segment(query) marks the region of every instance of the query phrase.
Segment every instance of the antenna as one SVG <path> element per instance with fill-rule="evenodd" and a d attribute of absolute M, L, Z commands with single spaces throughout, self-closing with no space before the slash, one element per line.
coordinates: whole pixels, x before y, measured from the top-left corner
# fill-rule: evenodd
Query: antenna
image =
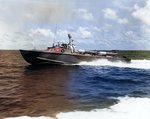
<path fill-rule="evenodd" d="M 58 19 L 55 27 L 55 32 L 54 36 L 53 47 L 55 43 L 55 41 L 56 33 L 57 29 Z"/>

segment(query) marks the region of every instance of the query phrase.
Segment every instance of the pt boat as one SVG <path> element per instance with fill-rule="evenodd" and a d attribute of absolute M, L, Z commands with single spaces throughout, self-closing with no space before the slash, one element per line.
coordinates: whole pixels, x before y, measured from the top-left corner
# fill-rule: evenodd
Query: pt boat
<path fill-rule="evenodd" d="M 73 39 L 72 41 L 71 36 L 72 35 L 68 34 L 69 39 L 69 43 L 68 44 L 64 43 L 59 43 L 56 45 L 52 44 L 54 45 L 51 47 L 47 47 L 47 49 L 45 50 L 35 50 L 37 49 L 31 50 L 22 50 L 21 48 L 20 52 L 23 57 L 25 60 L 27 62 L 33 65 L 49 63 L 52 64 L 77 64 L 84 61 L 87 62 L 89 62 L 101 59 L 106 59 L 109 61 L 120 61 L 130 63 L 131 61 L 131 59 L 126 57 L 127 56 L 120 57 L 117 55 L 119 54 L 114 51 L 109 51 L 91 50 L 77 50 L 75 45 L 73 43 Z"/>

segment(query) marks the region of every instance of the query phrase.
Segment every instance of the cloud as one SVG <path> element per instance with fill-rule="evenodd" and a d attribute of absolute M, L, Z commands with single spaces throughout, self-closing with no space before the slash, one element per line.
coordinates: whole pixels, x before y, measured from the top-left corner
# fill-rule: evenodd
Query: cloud
<path fill-rule="evenodd" d="M 134 35 L 133 31 L 127 31 L 126 34 L 128 36 L 133 36 Z"/>
<path fill-rule="evenodd" d="M 81 45 L 86 42 L 87 46 L 89 41 L 93 43 L 95 49 L 97 45 L 98 46 L 97 42 L 93 42 L 98 40 L 101 45 L 103 44 L 103 48 L 108 47 L 108 45 L 110 49 L 115 47 L 118 49 L 123 47 L 127 49 L 129 48 L 134 49 L 140 40 L 144 42 L 143 38 L 149 41 L 150 37 L 149 33 L 150 31 L 150 0 L 137 0 L 139 1 L 131 0 L 132 1 L 116 0 L 110 1 L 110 5 L 107 1 L 101 1 L 97 0 L 93 2 L 94 1 L 87 0 L 86 3 L 82 1 L 78 2 L 74 0 L 70 1 L 70 0 L 26 0 L 21 1 L 17 0 L 0 0 L 0 41 L 5 45 L 1 45 L 0 48 L 4 48 L 4 47 L 8 49 L 13 47 L 18 49 L 23 48 L 29 49 L 33 48 L 33 44 L 30 42 L 34 42 L 36 47 L 40 49 L 46 47 L 48 43 L 51 45 L 53 43 L 54 39 L 55 26 L 58 19 L 56 35 L 56 41 L 58 42 L 63 41 L 68 42 L 68 33 L 70 33 L 75 41 L 82 41 Z M 144 49 L 146 47 L 141 44 L 137 45 Z M 134 48 L 131 46 L 135 46 Z"/>
<path fill-rule="evenodd" d="M 142 31 L 145 33 L 150 33 L 150 27 L 149 27 L 145 25 L 141 26 Z"/>
<path fill-rule="evenodd" d="M 46 23 L 54 23 L 58 20 L 62 22 L 64 22 L 68 21 L 72 18 L 71 13 L 72 13 L 71 9 L 72 3 L 71 3 L 67 0 L 60 1 L 54 2 L 45 2 L 29 1 L 24 2 L 26 1 L 19 2 L 14 0 L 14 2 L 10 1 L 10 3 L 5 2 L 1 2 L 0 9 L 1 14 L 0 15 L 0 22 L 5 22 L 5 24 L 14 29 L 18 28 L 18 30 L 23 29 L 31 28 L 31 26 L 36 25 L 42 25 Z"/>
<path fill-rule="evenodd" d="M 50 29 L 43 29 L 37 28 L 39 29 L 34 29 L 36 30 L 31 29 L 31 33 L 30 36 L 37 35 L 37 34 L 41 34 L 46 37 L 50 37 L 54 38 L 54 33 L 52 33 Z"/>
<path fill-rule="evenodd" d="M 86 27 L 82 28 L 84 27 L 79 27 L 78 31 L 77 32 L 81 38 L 88 38 L 92 37 L 92 33 L 86 29 L 89 29 Z"/>
<path fill-rule="evenodd" d="M 133 10 L 132 4 L 134 3 L 133 0 L 129 1 L 124 1 L 118 0 L 114 0 L 113 3 L 114 6 L 123 10 L 123 9 L 126 10 Z M 145 0 L 141 0 L 143 1 Z"/>
<path fill-rule="evenodd" d="M 104 30 L 102 31 L 108 32 L 113 29 L 113 26 L 109 24 L 105 24 L 105 25 L 102 29 Z"/>
<path fill-rule="evenodd" d="M 3 49 L 33 49 L 35 47 L 38 49 L 46 49 L 49 43 L 51 45 L 53 43 L 54 39 L 54 33 L 49 29 L 43 29 L 37 28 L 39 29 L 30 29 L 32 30 L 21 32 L 23 31 L 15 32 L 12 34 L 3 34 L 1 38 L 0 37 L 0 41 L 2 41 L 4 45 L 0 47 Z"/>
<path fill-rule="evenodd" d="M 92 41 L 90 40 L 87 41 L 87 39 L 92 39 L 93 37 L 93 32 L 90 30 L 94 28 L 89 29 L 91 28 L 87 27 L 77 27 L 79 28 L 70 31 L 68 30 L 63 30 L 59 29 L 56 35 L 58 37 L 55 39 L 61 42 L 68 42 L 68 33 L 71 34 L 72 38 L 77 43 L 82 42 L 86 43 Z"/>
<path fill-rule="evenodd" d="M 104 18 L 114 20 L 116 20 L 118 17 L 115 11 L 109 8 L 101 10 L 104 12 Z"/>
<path fill-rule="evenodd" d="M 29 4 L 27 7 L 29 12 L 25 13 L 26 18 L 38 20 L 38 21 L 43 23 L 44 22 L 55 22 L 57 20 L 62 21 L 66 21 L 66 19 L 69 20 L 71 19 L 71 10 L 69 5 L 65 3 L 60 2 L 56 3 L 58 2 L 53 3 L 49 2 L 50 3 L 43 3 L 45 2 L 42 3 L 38 4 L 40 3 Z"/>
<path fill-rule="evenodd" d="M 79 10 L 74 10 L 74 11 L 78 18 L 89 21 L 94 21 L 94 17 L 92 13 L 89 13 L 87 9 L 77 9 Z"/>
<path fill-rule="evenodd" d="M 101 32 L 102 29 L 95 26 L 96 27 L 92 27 L 92 29 L 96 31 Z"/>
<path fill-rule="evenodd" d="M 106 9 L 103 9 L 102 12 L 104 12 L 104 17 L 105 19 L 109 19 L 115 21 L 116 21 L 120 24 L 127 24 L 128 22 L 129 21 L 125 18 L 122 19 L 118 17 L 117 13 L 115 13 L 117 12 L 109 8 Z"/>
<path fill-rule="evenodd" d="M 143 7 L 139 7 L 136 3 L 134 6 L 135 11 L 132 13 L 133 17 L 140 20 L 145 24 L 148 25 L 150 25 L 150 0 L 149 0 L 145 3 L 147 4 Z"/>
<path fill-rule="evenodd" d="M 28 33 L 27 31 L 26 35 L 27 33 L 26 38 L 24 33 L 24 37 L 28 43 L 29 44 L 30 42 L 30 46 L 33 45 L 40 49 L 43 47 L 44 49 L 49 45 L 47 44 L 52 45 L 53 41 L 54 43 L 54 38 L 55 36 L 53 32 L 49 29 L 43 29 L 39 28 L 37 29 L 31 29 Z"/>
<path fill-rule="evenodd" d="M 69 2 L 69 0 L 62 0 L 54 1 L 56 0 L 51 0 L 51 2 L 41 1 L 32 0 L 20 1 L 16 0 L 10 1 L 11 0 L 7 0 L 5 1 L 0 1 L 0 32 L 0 39 L 1 41 L 5 41 L 3 47 L 0 47 L 0 48 L 11 49 L 14 47 L 13 49 L 19 48 L 17 49 L 28 47 L 26 48 L 30 48 L 32 45 L 31 43 L 34 39 L 35 44 L 39 46 L 42 45 L 45 47 L 47 41 L 54 38 L 54 33 L 52 33 L 50 29 L 53 29 L 53 25 L 55 28 L 55 24 L 58 19 L 60 23 L 68 22 L 71 18 L 72 20 L 72 10 L 73 2 Z M 22 35 L 16 34 L 16 32 L 20 33 L 24 34 Z M 8 34 L 9 38 L 4 35 L 4 34 Z"/>
<path fill-rule="evenodd" d="M 118 23 L 123 24 L 127 24 L 128 22 L 129 21 L 125 18 L 121 19 L 118 19 Z"/>
<path fill-rule="evenodd" d="M 34 16 L 33 15 L 29 13 L 25 13 L 23 16 L 24 18 L 29 19 L 34 19 Z"/>

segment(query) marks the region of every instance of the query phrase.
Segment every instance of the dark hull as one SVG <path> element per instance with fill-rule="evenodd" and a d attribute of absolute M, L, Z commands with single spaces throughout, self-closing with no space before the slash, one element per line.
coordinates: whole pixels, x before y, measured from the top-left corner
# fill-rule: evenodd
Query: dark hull
<path fill-rule="evenodd" d="M 116 61 L 120 60 L 124 62 L 130 62 L 131 60 L 132 59 L 125 58 L 111 57 L 99 56 L 95 55 L 95 56 L 90 55 L 86 55 L 73 53 L 74 54 L 70 53 L 67 54 L 63 53 L 53 53 L 44 51 L 28 50 L 20 50 L 21 53 L 23 57 L 28 63 L 33 64 L 49 63 L 54 64 L 75 64 L 83 61 L 87 61 L 87 62 L 100 59 L 106 59 L 110 61 Z"/>

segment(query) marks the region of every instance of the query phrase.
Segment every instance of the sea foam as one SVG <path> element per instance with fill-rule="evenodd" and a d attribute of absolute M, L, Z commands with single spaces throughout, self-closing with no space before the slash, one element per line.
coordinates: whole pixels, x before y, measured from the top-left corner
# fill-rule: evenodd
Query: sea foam
<path fill-rule="evenodd" d="M 150 98 L 141 98 L 127 97 L 123 97 L 121 98 L 117 98 L 119 99 L 118 103 L 114 104 L 115 105 L 108 107 L 110 108 L 99 109 L 95 109 L 88 112 L 86 111 L 78 111 L 63 113 L 62 112 L 56 115 L 56 118 L 59 119 L 150 119 Z M 24 117 L 8 118 L 4 118 L 7 119 L 53 119 L 55 118 L 45 117 L 32 117 L 22 116 Z"/>
<path fill-rule="evenodd" d="M 100 59 L 100 60 L 88 62 L 82 62 L 77 65 L 89 65 L 93 66 L 91 65 L 96 66 L 108 66 L 123 67 L 133 68 L 144 69 L 150 69 L 150 60 L 131 60 L 131 62 L 129 63 L 119 61 L 115 62 L 108 61 L 107 59 Z"/>

